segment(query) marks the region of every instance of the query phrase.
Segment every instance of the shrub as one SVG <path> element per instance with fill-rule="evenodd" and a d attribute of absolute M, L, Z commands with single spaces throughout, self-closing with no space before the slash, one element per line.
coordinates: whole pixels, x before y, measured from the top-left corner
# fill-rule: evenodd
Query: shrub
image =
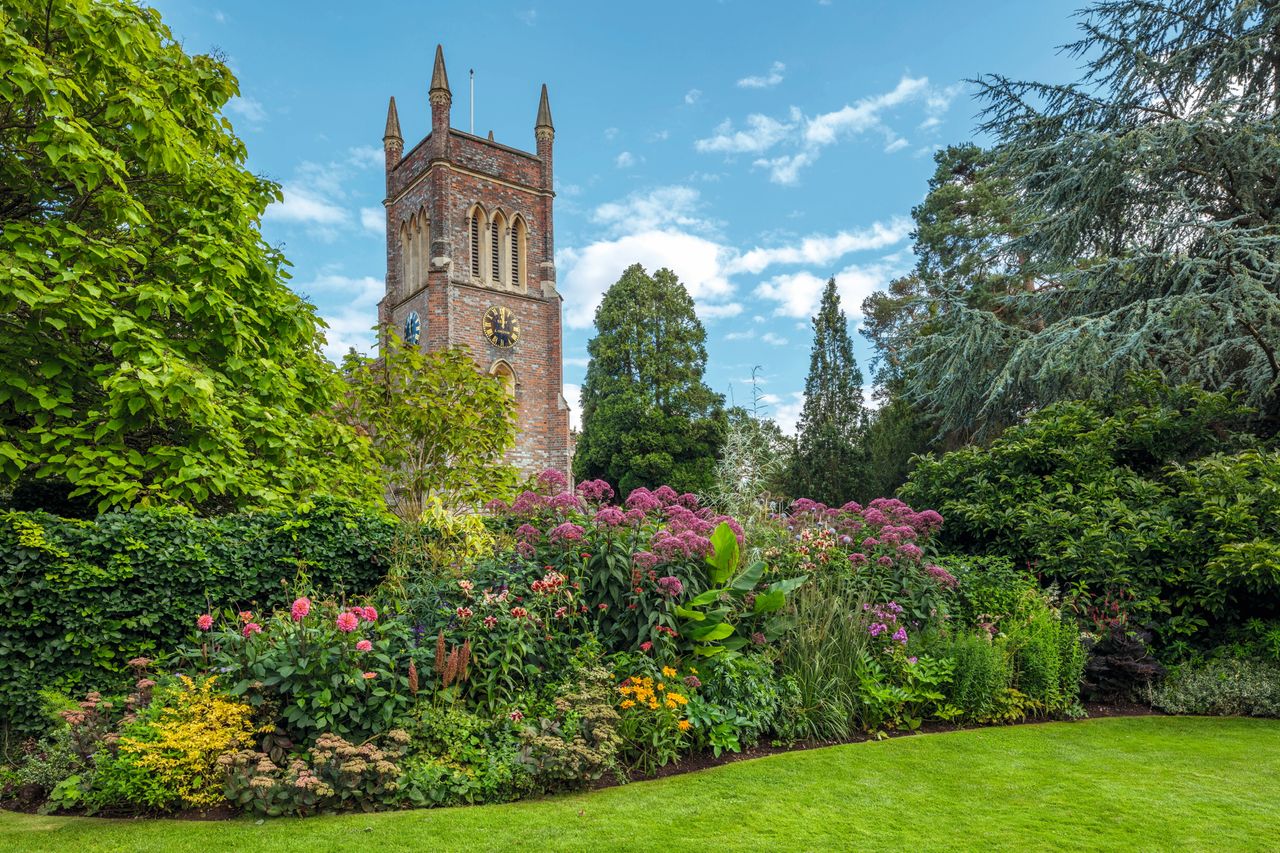
<path fill-rule="evenodd" d="M 1044 595 L 1038 592 L 1024 593 L 1014 613 L 1002 623 L 1002 633 L 1007 641 L 1013 667 L 1013 687 L 1050 714 L 1075 713 L 1079 710 L 1079 695 L 1085 660 L 1079 631 L 1073 619 L 1063 617 L 1060 612 L 1050 607 Z"/>
<path fill-rule="evenodd" d="M 619 715 L 618 731 L 622 742 L 620 754 L 629 767 L 647 774 L 678 759 L 679 753 L 690 744 L 689 731 L 693 725 L 686 717 L 692 688 L 673 667 L 665 666 L 658 673 L 628 675 L 617 687 Z"/>
<path fill-rule="evenodd" d="M 956 578 L 951 616 L 967 627 L 998 626 L 1002 619 L 1015 613 L 1025 594 L 1039 589 L 1039 583 L 1029 571 L 1015 566 L 1009 558 L 1000 556 L 987 556 L 949 555 L 938 559 L 937 563 Z"/>
<path fill-rule="evenodd" d="M 1102 634 L 1088 639 L 1086 648 L 1087 660 L 1084 671 L 1083 692 L 1087 699 L 1100 702 L 1125 702 L 1136 701 L 1146 694 L 1151 686 L 1158 683 L 1165 674 L 1165 669 L 1151 654 L 1149 644 L 1152 636 L 1147 632 L 1129 630 L 1121 625 L 1106 628 Z"/>
<path fill-rule="evenodd" d="M 404 763 L 400 789 L 404 801 L 415 806 L 437 806 L 470 803 L 502 802 L 516 798 L 533 790 L 532 770 L 521 761 L 518 728 L 510 714 L 495 718 L 482 717 L 457 707 L 440 708 L 423 703 L 418 706 L 409 729 L 411 738 L 410 755 Z"/>
<path fill-rule="evenodd" d="M 959 632 L 938 651 L 954 663 L 951 683 L 945 689 L 947 704 L 956 709 L 956 718 L 966 722 L 995 721 L 1004 709 L 1002 703 L 1012 685 L 1012 670 L 1004 638 L 994 638 L 985 630 L 980 633 Z"/>
<path fill-rule="evenodd" d="M 725 721 L 731 722 L 735 737 L 740 746 L 752 746 L 772 729 L 780 709 L 782 694 L 772 663 L 755 656 L 737 656 L 712 658 L 702 669 L 690 673 L 699 683 L 698 697 L 704 703 L 722 710 Z"/>
<path fill-rule="evenodd" d="M 410 738 L 404 730 L 394 729 L 386 733 L 383 746 L 368 742 L 357 746 L 335 735 L 325 734 L 318 738 L 309 756 L 293 755 L 282 768 L 264 753 L 247 750 L 226 753 L 218 761 L 226 776 L 226 796 L 234 804 L 265 816 L 299 815 L 303 816 L 347 810 L 368 811 L 398 805 L 400 768 L 397 763 L 405 753 Z"/>
<path fill-rule="evenodd" d="M 1280 666 L 1270 662 L 1227 658 L 1203 663 L 1187 663 L 1175 669 L 1161 685 L 1147 690 L 1147 697 L 1154 706 L 1173 714 L 1280 717 Z"/>
<path fill-rule="evenodd" d="M 42 728 L 36 694 L 44 687 L 82 696 L 87 691 L 124 691 L 130 683 L 126 663 L 129 659 L 175 649 L 190 632 L 192 602 L 225 602 L 237 609 L 286 605 L 293 595 L 280 582 L 302 570 L 319 591 L 343 589 L 353 596 L 373 589 L 381 580 L 395 527 L 389 518 L 345 502 L 327 500 L 292 511 L 242 513 L 218 518 L 201 518 L 171 510 L 142 510 L 104 514 L 92 522 L 64 520 L 40 513 L 0 512 L 0 608 L 9 615 L 0 626 L 0 729 L 11 734 L 38 734 Z"/>
<path fill-rule="evenodd" d="M 1168 388 L 1139 377 L 1126 394 L 1108 401 L 1059 403 L 1031 413 L 1024 424 L 1011 427 L 987 447 L 975 446 L 919 461 L 901 492 L 905 499 L 935 505 L 947 518 L 941 544 L 955 550 L 1005 556 L 1071 591 L 1084 611 L 1100 600 L 1123 601 L 1134 628 L 1153 628 L 1161 650 L 1185 639 L 1202 648 L 1214 645 L 1240 621 L 1280 616 L 1280 541 L 1280 453 L 1256 450 L 1247 434 L 1234 432 L 1247 413 L 1231 396 L 1187 386 Z"/>
<path fill-rule="evenodd" d="M 577 669 L 571 680 L 561 685 L 549 713 L 535 718 L 522 732 L 522 758 L 531 770 L 537 787 L 544 791 L 573 790 L 585 787 L 608 772 L 617 769 L 621 738 L 618 733 L 619 715 L 617 709 L 616 683 L 610 672 L 597 664 L 587 663 Z"/>
<path fill-rule="evenodd" d="M 361 741 L 390 730 L 413 701 L 409 681 L 409 631 L 404 621 L 381 616 L 374 606 L 342 606 L 331 600 L 314 602 L 308 597 L 295 598 L 289 610 L 257 617 L 249 610 L 223 619 L 221 629 L 202 634 L 200 646 L 187 652 L 187 659 L 224 674 L 232 695 L 242 697 L 253 708 L 268 717 L 295 744 L 309 744 L 324 732 Z M 191 619 L 198 629 L 209 614 Z"/>

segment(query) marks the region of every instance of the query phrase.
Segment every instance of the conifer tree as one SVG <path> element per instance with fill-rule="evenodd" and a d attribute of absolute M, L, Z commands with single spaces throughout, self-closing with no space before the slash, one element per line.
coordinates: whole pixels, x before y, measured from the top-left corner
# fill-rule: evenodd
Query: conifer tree
<path fill-rule="evenodd" d="M 680 491 L 708 493 L 725 431 L 724 399 L 705 385 L 703 378 L 706 364 L 705 331 L 695 313 L 693 300 L 674 272 L 661 268 L 651 276 L 638 264 L 633 264 L 606 293 L 595 315 L 597 334 L 588 344 L 590 361 L 581 394 L 583 426 L 575 454 L 574 473 L 578 480 L 600 478 L 615 484 L 623 495 L 638 486 L 654 487 L 666 484 Z"/>
<path fill-rule="evenodd" d="M 798 426 L 797 445 L 791 467 L 790 484 L 793 497 L 808 497 L 836 507 L 854 498 L 862 476 L 863 453 L 859 446 L 866 427 L 866 412 L 862 397 L 862 375 L 855 360 L 846 317 L 840 306 L 835 280 L 831 278 L 825 287 L 817 315 L 813 319 L 814 339 L 805 389 L 805 401 Z"/>

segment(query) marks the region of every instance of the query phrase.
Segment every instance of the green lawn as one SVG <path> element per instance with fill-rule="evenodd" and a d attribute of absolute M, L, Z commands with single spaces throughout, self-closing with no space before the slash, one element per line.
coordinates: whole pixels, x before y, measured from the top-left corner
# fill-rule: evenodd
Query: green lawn
<path fill-rule="evenodd" d="M 1033 850 L 1280 850 L 1280 720 L 1147 717 L 984 729 L 796 752 L 598 792 L 507 805 L 255 822 L 116 821 L 0 814 L 0 851 L 199 851 L 568 850 Z"/>

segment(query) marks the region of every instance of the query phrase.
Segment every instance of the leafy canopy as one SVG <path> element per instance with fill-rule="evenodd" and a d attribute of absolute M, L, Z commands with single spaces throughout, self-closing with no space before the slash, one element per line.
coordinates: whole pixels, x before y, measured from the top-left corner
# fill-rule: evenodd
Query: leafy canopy
<path fill-rule="evenodd" d="M 280 190 L 244 169 L 246 150 L 220 111 L 239 92 L 236 79 L 218 58 L 186 55 L 155 11 L 126 1 L 14 0 L 0 8 L 0 326 L 0 486 L 33 479 L 59 481 L 101 506 L 176 502 L 208 509 L 302 495 L 319 490 L 376 500 L 379 490 L 365 441 L 330 417 L 338 376 L 321 354 L 320 323 L 313 308 L 286 287 L 285 259 L 259 236 L 260 217 Z"/>
<path fill-rule="evenodd" d="M 370 437 L 394 506 L 403 517 L 417 518 L 431 503 L 453 508 L 478 505 L 491 498 L 508 497 L 517 480 L 517 472 L 503 457 L 515 442 L 514 402 L 499 378 L 479 373 L 468 350 L 457 348 L 426 352 L 387 332 L 380 359 L 349 352 L 342 367 L 349 388 L 339 408 L 339 419 Z"/>
<path fill-rule="evenodd" d="M 654 487 L 666 484 L 678 490 L 705 493 L 712 485 L 715 461 L 724 436 L 723 398 L 702 382 L 706 365 L 705 330 L 695 314 L 692 299 L 673 271 L 661 268 L 651 276 L 637 263 L 628 268 L 605 295 L 595 315 L 597 334 L 588 344 L 590 361 L 582 390 L 583 427 L 575 455 L 575 476 L 579 479 L 601 478 L 616 484 L 624 494 L 639 486 Z"/>

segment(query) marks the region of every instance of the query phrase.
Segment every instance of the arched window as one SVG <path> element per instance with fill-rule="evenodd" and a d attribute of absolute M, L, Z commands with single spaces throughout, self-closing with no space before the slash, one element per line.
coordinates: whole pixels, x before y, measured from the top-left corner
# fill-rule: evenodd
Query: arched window
<path fill-rule="evenodd" d="M 482 278 L 482 266 L 484 257 L 483 244 L 484 238 L 488 232 L 487 218 L 483 209 L 477 204 L 472 207 L 469 213 L 470 253 L 470 272 L 472 279 L 477 280 Z"/>
<path fill-rule="evenodd" d="M 420 265 L 418 231 L 418 220 L 416 214 L 411 216 L 408 225 L 408 240 L 409 258 L 405 294 L 409 295 L 416 291 L 420 275 Z"/>
<path fill-rule="evenodd" d="M 417 269 L 414 284 L 415 290 L 425 285 L 426 273 L 428 266 L 429 240 L 430 224 L 424 210 L 419 210 L 415 235 L 416 248 L 415 255 Z"/>
<path fill-rule="evenodd" d="M 513 287 L 522 291 L 526 289 L 526 284 L 524 279 L 526 264 L 526 227 L 522 216 L 516 215 L 512 220 L 509 230 L 510 238 L 510 282 Z"/>
<path fill-rule="evenodd" d="M 400 246 L 400 266 L 397 299 L 410 291 L 410 257 L 411 245 L 409 228 L 407 223 L 401 223 L 399 232 Z"/>
<path fill-rule="evenodd" d="M 513 421 L 518 421 L 518 407 L 516 393 L 517 380 L 513 368 L 506 360 L 500 359 L 492 364 L 489 373 L 497 377 L 502 383 L 508 395 L 509 401 L 508 413 Z"/>

